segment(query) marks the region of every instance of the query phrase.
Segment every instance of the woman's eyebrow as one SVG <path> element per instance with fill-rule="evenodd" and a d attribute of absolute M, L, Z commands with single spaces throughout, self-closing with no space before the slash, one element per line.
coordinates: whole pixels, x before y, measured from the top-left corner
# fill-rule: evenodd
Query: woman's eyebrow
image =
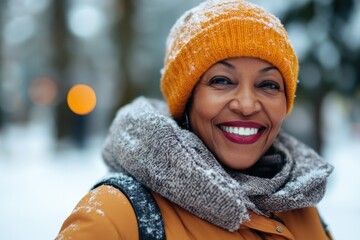
<path fill-rule="evenodd" d="M 279 71 L 279 69 L 277 67 L 273 66 L 269 66 L 269 67 L 264 68 L 260 70 L 259 69 L 259 73 L 265 73 L 272 70 L 276 70 Z"/>
<path fill-rule="evenodd" d="M 218 63 L 223 65 L 231 69 L 236 69 L 234 68 L 236 67 L 231 64 L 225 61 L 219 61 Z"/>

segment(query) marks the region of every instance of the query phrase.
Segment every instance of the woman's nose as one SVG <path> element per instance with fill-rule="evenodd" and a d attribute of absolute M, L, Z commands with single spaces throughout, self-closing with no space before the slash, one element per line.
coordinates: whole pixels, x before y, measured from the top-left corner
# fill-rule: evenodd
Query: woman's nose
<path fill-rule="evenodd" d="M 243 88 L 236 91 L 234 95 L 229 104 L 230 109 L 235 112 L 241 114 L 245 116 L 248 116 L 256 113 L 260 111 L 261 109 L 261 105 L 257 96 L 254 90 L 248 87 L 247 88 L 243 87 Z"/>

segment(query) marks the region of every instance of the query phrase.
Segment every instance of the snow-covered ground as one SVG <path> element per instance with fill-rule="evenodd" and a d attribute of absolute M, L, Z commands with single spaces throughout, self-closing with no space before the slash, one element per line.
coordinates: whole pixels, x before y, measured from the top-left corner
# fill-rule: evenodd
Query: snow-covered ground
<path fill-rule="evenodd" d="M 25 126 L 10 126 L 0 133 L 0 239 L 5 240 L 32 239 L 40 240 L 44 239 L 54 239 L 62 223 L 80 199 L 91 187 L 94 183 L 106 173 L 106 168 L 101 160 L 100 151 L 103 139 L 99 138 L 92 139 L 88 147 L 82 150 L 67 148 L 56 151 L 51 135 L 46 124 L 32 124 Z M 356 229 L 360 223 L 360 207 L 358 203 L 360 195 L 360 137 L 345 136 L 339 136 L 341 141 L 332 140 L 328 143 L 324 155 L 336 168 L 330 180 L 327 194 L 320 205 L 321 213 L 331 228 L 336 240 L 357 239 Z"/>
<path fill-rule="evenodd" d="M 5 240 L 33 239 L 39 240 L 54 239 L 63 222 L 83 195 L 91 188 L 94 183 L 106 173 L 106 168 L 102 162 L 100 152 L 102 139 L 92 139 L 88 147 L 82 151 L 66 147 L 62 150 L 56 150 L 50 133 L 42 124 L 26 126 L 12 126 L 0 135 L 0 190 L 1 194 L 0 201 L 0 239 Z"/>

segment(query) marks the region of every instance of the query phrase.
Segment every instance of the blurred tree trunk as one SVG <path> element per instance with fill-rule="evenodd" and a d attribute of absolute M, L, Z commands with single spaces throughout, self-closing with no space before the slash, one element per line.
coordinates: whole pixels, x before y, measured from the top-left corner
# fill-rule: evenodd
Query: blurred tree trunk
<path fill-rule="evenodd" d="M 115 40 L 118 44 L 118 53 L 121 72 L 121 89 L 118 89 L 122 92 L 121 97 L 116 105 L 114 110 L 115 110 L 132 100 L 136 96 L 139 94 L 139 87 L 134 81 L 130 73 L 130 61 L 132 53 L 132 44 L 134 40 L 133 18 L 136 4 L 135 1 L 129 0 L 117 0 L 116 4 L 118 9 L 117 12 L 122 13 L 122 18 L 119 17 L 117 21 L 114 25 L 114 36 Z"/>
<path fill-rule="evenodd" d="M 323 145 L 324 141 L 322 131 L 323 127 L 322 110 L 324 100 L 326 96 L 329 92 L 329 90 L 324 90 L 326 89 L 322 88 L 315 94 L 314 95 L 314 102 L 313 100 L 314 106 L 313 120 L 314 122 L 314 144 L 313 148 L 318 152 L 322 152 L 323 148 Z"/>
<path fill-rule="evenodd" d="M 66 25 L 66 15 L 67 1 L 65 0 L 60 1 L 54 0 L 52 2 L 51 11 L 53 12 L 52 17 L 51 38 L 53 49 L 53 68 L 54 66 L 59 92 L 59 101 L 56 107 L 55 112 L 56 132 L 57 138 L 61 138 L 67 135 L 66 130 L 68 123 L 69 116 L 66 113 L 68 112 L 66 108 L 66 91 L 68 88 L 67 76 L 66 72 L 69 60 L 69 56 L 68 52 L 67 43 L 68 36 L 69 34 Z"/>
<path fill-rule="evenodd" d="M 51 31 L 53 50 L 53 65 L 55 69 L 59 92 L 60 97 L 57 105 L 55 111 L 56 135 L 58 140 L 68 137 L 73 140 L 77 147 L 84 147 L 86 136 L 86 128 L 89 116 L 87 115 L 77 115 L 70 110 L 67 104 L 67 94 L 70 89 L 71 85 L 69 78 L 68 70 L 71 63 L 71 43 L 72 37 L 67 26 L 67 12 L 69 8 L 67 0 L 52 0 L 52 24 Z"/>
<path fill-rule="evenodd" d="M 3 30 L 3 26 L 5 21 L 4 13 L 4 9 L 7 4 L 7 0 L 2 0 L 4 1 L 0 1 L 0 32 L 4 31 Z M 3 63 L 3 57 L 2 59 L 3 53 L 3 35 L 1 35 L 0 38 L 0 73 L 2 73 Z M 3 74 L 0 74 L 0 102 L 1 102 L 4 96 L 3 83 Z M 1 104 L 0 105 L 0 130 L 1 130 L 4 124 L 4 110 Z"/>

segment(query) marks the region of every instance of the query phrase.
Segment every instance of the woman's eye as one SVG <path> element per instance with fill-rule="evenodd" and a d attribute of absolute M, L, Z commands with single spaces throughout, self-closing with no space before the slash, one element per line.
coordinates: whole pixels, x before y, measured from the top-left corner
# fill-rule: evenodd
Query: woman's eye
<path fill-rule="evenodd" d="M 259 87 L 266 90 L 276 90 L 280 91 L 281 89 L 281 87 L 279 83 L 272 81 L 265 81 L 261 83 Z"/>
<path fill-rule="evenodd" d="M 229 78 L 223 77 L 215 77 L 211 79 L 210 78 L 209 84 L 212 85 L 227 85 L 232 84 L 231 80 L 227 79 Z"/>

